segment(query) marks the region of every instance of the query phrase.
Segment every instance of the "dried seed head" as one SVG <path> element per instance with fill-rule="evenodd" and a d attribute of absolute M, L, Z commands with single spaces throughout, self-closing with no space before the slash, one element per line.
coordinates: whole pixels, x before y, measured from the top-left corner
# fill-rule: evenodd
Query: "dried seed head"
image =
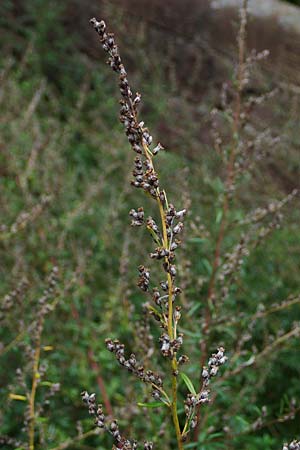
<path fill-rule="evenodd" d="M 148 291 L 149 287 L 150 277 L 150 271 L 142 265 L 138 268 L 140 276 L 139 277 L 137 285 L 139 286 L 141 290 L 146 291 Z"/>
<path fill-rule="evenodd" d="M 164 148 L 159 142 L 158 144 L 152 151 L 153 155 L 157 155 L 159 152 L 160 151 L 164 149 Z"/>

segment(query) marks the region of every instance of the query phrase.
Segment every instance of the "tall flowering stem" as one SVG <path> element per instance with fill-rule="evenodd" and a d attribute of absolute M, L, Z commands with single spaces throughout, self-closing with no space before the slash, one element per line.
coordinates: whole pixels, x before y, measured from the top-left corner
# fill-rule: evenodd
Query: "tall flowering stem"
<path fill-rule="evenodd" d="M 177 400 L 179 366 L 188 361 L 188 357 L 184 355 L 178 355 L 183 341 L 183 335 L 177 332 L 178 323 L 181 316 L 180 307 L 175 304 L 177 296 L 181 293 L 181 289 L 175 285 L 176 276 L 175 253 L 181 242 L 178 238 L 184 227 L 182 222 L 186 213 L 185 209 L 178 211 L 168 200 L 165 190 L 160 187 L 159 177 L 154 165 L 154 158 L 163 148 L 159 142 L 155 147 L 152 143 L 152 137 L 142 121 L 138 121 L 138 106 L 142 98 L 139 93 L 133 94 L 129 84 L 126 71 L 120 57 L 118 48 L 115 42 L 113 33 L 107 33 L 105 21 L 90 20 L 98 34 L 103 48 L 109 54 L 108 64 L 119 76 L 119 84 L 121 95 L 120 121 L 124 126 L 128 140 L 135 154 L 132 186 L 142 190 L 157 203 L 160 226 L 152 217 L 145 218 L 143 207 L 130 210 L 131 226 L 145 226 L 151 235 L 157 247 L 150 255 L 150 259 L 162 261 L 165 279 L 160 282 L 160 287 L 152 287 L 150 281 L 150 270 L 142 265 L 138 267 L 139 272 L 138 287 L 149 295 L 151 300 L 147 305 L 148 312 L 159 322 L 163 332 L 159 339 L 161 353 L 169 362 L 171 385 L 171 392 L 167 394 L 161 377 L 153 371 L 145 370 L 143 366 L 138 364 L 134 353 L 126 358 L 124 345 L 117 340 L 106 339 L 106 345 L 108 350 L 114 353 L 119 364 L 145 383 L 151 385 L 153 399 L 159 400 L 170 409 L 174 425 L 178 449 L 183 450 L 183 443 L 191 429 L 197 422 L 195 411 L 197 404 L 209 402 L 209 391 L 205 389 L 199 393 L 187 398 L 185 404 L 186 420 L 182 431 L 179 423 Z M 119 448 L 136 449 L 138 444 L 123 437 L 113 421 L 109 428 L 104 423 L 105 418 L 101 405 L 96 406 L 95 395 L 83 392 L 83 400 L 89 407 L 90 414 L 94 416 L 97 426 L 111 432 L 117 430 L 113 435 Z M 206 386 L 210 377 L 215 375 L 218 369 L 216 364 L 207 373 Z M 152 443 L 145 442 L 144 449 L 152 448 Z M 222 363 L 226 360 L 224 356 Z"/>
<path fill-rule="evenodd" d="M 151 254 L 152 258 L 164 259 L 164 268 L 167 274 L 167 282 L 168 298 L 167 307 L 164 313 L 163 324 L 167 331 L 168 342 L 173 342 L 176 338 L 176 329 L 174 322 L 173 306 L 174 298 L 174 281 L 176 270 L 172 263 L 174 256 L 173 249 L 171 251 L 173 231 L 171 227 L 176 214 L 174 207 L 169 208 L 165 192 L 160 190 L 158 176 L 154 166 L 153 158 L 163 147 L 159 144 L 151 150 L 152 138 L 142 122 L 138 122 L 138 115 L 137 106 L 142 98 L 138 92 L 134 98 L 128 83 L 126 71 L 121 61 L 112 33 L 107 33 L 105 23 L 92 18 L 91 22 L 99 35 L 104 49 L 108 52 L 109 56 L 108 64 L 120 75 L 120 90 L 122 95 L 120 120 L 124 124 L 128 139 L 134 151 L 139 155 L 144 156 L 144 161 L 138 155 L 135 160 L 135 167 L 133 174 L 135 178 L 131 185 L 142 189 L 152 197 L 157 203 L 160 217 L 161 227 L 161 232 L 151 217 L 147 219 L 147 224 L 156 242 L 161 246 L 156 249 L 157 255 Z M 172 399 L 170 405 L 179 449 L 183 448 L 180 428 L 177 411 L 177 387 L 178 365 L 175 351 L 167 355 L 170 359 L 170 365 L 172 376 Z M 142 225 L 144 217 L 143 211 L 135 212 L 134 210 L 130 212 L 133 219 L 133 225 Z M 143 290 L 148 291 L 147 272 L 140 271 L 140 286 Z M 168 211 L 172 215 L 167 219 Z M 139 222 L 138 221 L 139 216 L 143 219 Z M 185 211 L 180 214 L 185 215 Z"/>

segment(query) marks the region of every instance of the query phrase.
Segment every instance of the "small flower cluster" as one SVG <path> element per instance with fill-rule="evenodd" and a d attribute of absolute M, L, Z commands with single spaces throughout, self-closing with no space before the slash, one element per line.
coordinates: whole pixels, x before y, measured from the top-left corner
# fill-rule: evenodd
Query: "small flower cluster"
<path fill-rule="evenodd" d="M 3 224 L 0 228 L 0 232 L 7 236 L 14 235 L 26 227 L 29 223 L 34 221 L 43 211 L 47 207 L 51 200 L 51 196 L 45 196 L 47 195 L 41 197 L 40 203 L 33 206 L 30 211 L 22 211 L 18 216 L 13 224 L 9 227 Z"/>
<path fill-rule="evenodd" d="M 41 316 L 45 315 L 49 312 L 51 311 L 52 307 L 49 301 L 55 294 L 56 289 L 58 280 L 58 276 L 59 270 L 57 266 L 54 266 L 51 271 L 47 281 L 47 286 L 44 290 L 42 295 L 39 299 L 38 301 L 40 308 L 40 314 Z"/>
<path fill-rule="evenodd" d="M 165 333 L 163 334 L 162 334 L 159 340 L 161 344 L 161 352 L 164 357 L 173 358 L 175 354 L 179 351 L 180 348 L 183 343 L 183 334 L 181 333 L 180 332 L 176 339 L 170 340 L 170 337 Z"/>
<path fill-rule="evenodd" d="M 257 239 L 257 245 L 262 242 L 275 230 L 280 229 L 283 218 L 283 214 L 279 212 L 277 212 L 269 223 L 265 225 L 262 225 L 257 231 L 258 238 Z"/>
<path fill-rule="evenodd" d="M 141 265 L 138 267 L 139 275 L 138 283 L 137 283 L 141 290 L 146 291 L 144 292 L 148 291 L 149 287 L 150 279 L 150 272 L 148 268 L 146 268 L 142 265 Z"/>
<path fill-rule="evenodd" d="M 166 249 L 162 247 L 157 247 L 154 252 L 150 253 L 150 257 L 153 259 L 157 259 L 159 260 L 168 257 L 170 258 L 170 254 L 169 250 Z"/>
<path fill-rule="evenodd" d="M 152 234 L 154 239 L 157 240 L 160 238 L 160 232 L 159 228 L 156 223 L 154 219 L 151 216 L 147 218 L 147 228 L 151 233 Z"/>
<path fill-rule="evenodd" d="M 157 198 L 160 194 L 158 187 L 159 187 L 159 183 L 158 176 L 153 167 L 152 162 L 148 159 L 143 160 L 140 156 L 136 156 L 134 162 L 134 166 L 133 175 L 134 179 L 131 183 L 133 187 L 142 188 L 146 192 L 150 194 L 153 198 Z M 149 149 L 146 151 L 150 151 Z"/>
<path fill-rule="evenodd" d="M 112 420 L 109 424 L 106 424 L 106 420 L 105 416 L 103 412 L 102 405 L 96 403 L 96 397 L 95 393 L 89 394 L 85 390 L 81 395 L 84 403 L 88 406 L 89 414 L 95 417 L 95 423 L 98 428 L 103 429 L 109 433 L 113 438 L 115 442 L 117 449 L 128 450 L 138 450 L 138 445 L 137 441 L 133 440 L 129 440 L 122 436 L 119 429 L 118 423 L 116 420 Z M 143 450 L 152 450 L 154 445 L 150 442 L 144 442 L 143 446 Z"/>
<path fill-rule="evenodd" d="M 292 442 L 288 444 L 286 442 L 283 446 L 283 449 L 281 450 L 300 450 L 300 441 L 294 440 Z"/>
<path fill-rule="evenodd" d="M 230 253 L 229 252 L 225 254 L 224 261 L 223 265 L 220 267 L 220 271 L 218 275 L 218 279 L 221 284 L 221 297 L 223 301 L 227 297 L 229 290 L 228 284 L 232 284 L 236 278 L 240 271 L 246 257 L 248 257 L 250 253 L 248 248 L 249 242 L 249 237 L 242 235 L 238 244 L 234 246 L 234 247 Z"/>
<path fill-rule="evenodd" d="M 23 445 L 22 441 L 16 439 L 9 436 L 3 435 L 1 436 L 0 437 L 0 446 L 4 448 L 5 445 L 12 447 L 17 448 L 21 447 Z"/>
<path fill-rule="evenodd" d="M 207 367 L 203 367 L 202 372 L 202 388 L 198 394 L 194 394 L 190 393 L 186 398 L 185 403 L 186 423 L 189 424 L 189 428 L 187 428 L 185 435 L 193 428 L 197 425 L 196 407 L 199 405 L 211 402 L 209 396 L 210 392 L 207 388 L 210 383 L 211 379 L 216 376 L 220 367 L 227 361 L 227 357 L 224 355 L 225 351 L 223 347 L 219 347 L 216 353 L 211 355 L 209 359 Z"/>
<path fill-rule="evenodd" d="M 131 209 L 129 213 L 132 219 L 131 226 L 140 226 L 144 224 L 144 210 L 141 206 L 137 211 L 135 209 Z"/>
<path fill-rule="evenodd" d="M 266 216 L 278 213 L 283 207 L 291 201 L 292 201 L 294 197 L 298 195 L 299 191 L 295 188 L 293 191 L 280 201 L 274 201 L 270 203 L 266 206 L 267 207 L 261 208 L 263 207 L 257 208 L 245 217 L 240 223 L 241 224 L 246 224 L 259 222 L 265 218 Z"/>
<path fill-rule="evenodd" d="M 217 353 L 213 354 L 212 355 L 209 359 L 208 363 L 208 367 L 204 367 L 202 371 L 202 378 L 204 381 L 204 386 L 208 385 L 212 377 L 216 376 L 220 366 L 222 366 L 226 362 L 228 358 L 224 355 L 225 350 L 223 347 L 219 347 Z"/>
<path fill-rule="evenodd" d="M 280 142 L 280 138 L 278 136 L 274 136 L 270 129 L 268 128 L 261 132 L 257 132 L 254 139 L 251 127 L 245 127 L 245 133 L 247 133 L 243 141 L 242 138 L 237 149 L 237 156 L 234 165 L 236 176 L 241 176 L 243 173 L 252 171 L 255 166 L 255 162 L 260 161 L 270 156 Z M 248 110 L 244 113 L 244 118 L 243 122 L 245 122 L 248 117 Z"/>
<path fill-rule="evenodd" d="M 168 234 L 170 238 L 171 237 L 173 232 L 174 236 L 175 235 L 180 233 L 183 229 L 183 224 L 182 222 L 178 222 L 176 226 L 172 229 L 173 223 L 174 225 L 174 220 L 178 219 L 181 220 L 183 219 L 187 212 L 186 209 L 181 210 L 177 212 L 174 206 L 175 205 L 170 204 L 166 214 L 166 221 L 167 229 L 169 230 Z"/>
<path fill-rule="evenodd" d="M 147 224 L 155 234 L 160 241 L 160 246 L 150 253 L 150 258 L 159 260 L 163 258 L 163 267 L 166 273 L 170 274 L 172 283 L 174 280 L 177 273 L 176 267 L 173 263 L 175 259 L 175 250 L 180 246 L 181 242 L 177 237 L 183 230 L 183 222 L 181 221 L 186 214 L 186 209 L 177 212 L 171 203 L 166 211 L 165 218 L 166 233 L 168 240 L 168 245 L 166 246 L 156 225 L 152 218 L 149 218 Z M 160 295 L 158 288 L 153 288 L 153 299 L 156 304 L 161 307 L 166 306 L 167 301 L 167 297 Z M 160 285 L 163 290 L 167 292 L 169 288 L 169 281 L 161 281 Z M 173 301 L 178 294 L 182 291 L 179 287 L 173 287 Z M 177 219 L 180 222 L 174 223 Z M 166 299 L 166 303 L 162 300 Z"/>
<path fill-rule="evenodd" d="M 0 304 L 0 321 L 4 319 L 7 313 L 16 307 L 16 304 L 20 305 L 29 286 L 29 284 L 27 280 L 26 279 L 22 279 L 18 284 L 15 289 L 12 290 L 12 291 L 5 295 L 3 299 Z"/>
<path fill-rule="evenodd" d="M 125 346 L 117 340 L 106 339 L 106 346 L 109 351 L 115 354 L 117 360 L 121 366 L 125 367 L 128 371 L 132 373 L 141 380 L 146 383 L 151 384 L 152 388 L 152 396 L 157 399 L 161 397 L 160 390 L 163 386 L 163 381 L 161 377 L 157 374 L 150 370 L 146 370 L 142 365 L 137 362 L 135 354 L 131 354 L 127 360 L 125 354 Z"/>
<path fill-rule="evenodd" d="M 143 155 L 144 146 L 147 146 L 150 155 L 155 155 L 164 148 L 160 143 L 151 151 L 149 148 L 152 144 L 153 139 L 148 130 L 144 125 L 144 122 L 138 122 L 137 117 L 137 108 L 141 101 L 141 96 L 138 92 L 134 96 L 128 82 L 127 73 L 119 55 L 119 51 L 114 39 L 114 34 L 106 32 L 106 24 L 102 19 L 99 23 L 94 17 L 91 22 L 95 30 L 99 34 L 103 49 L 109 54 L 108 63 L 113 70 L 119 74 L 119 83 L 120 91 L 122 96 L 120 112 L 120 120 L 124 126 L 128 140 L 134 152 L 138 154 L 135 161 L 135 167 L 133 173 L 135 178 L 132 183 L 135 187 L 139 187 L 150 193 L 154 197 L 159 196 L 158 187 L 158 177 L 152 165 L 151 159 L 145 159 L 144 162 L 139 155 Z M 145 170 L 142 169 L 144 164 Z"/>
<path fill-rule="evenodd" d="M 167 234 L 168 242 L 168 247 L 169 248 L 165 249 L 166 253 L 166 257 L 165 262 L 163 266 L 166 272 L 171 274 L 172 278 L 175 278 L 176 274 L 176 270 L 175 266 L 171 263 L 174 261 L 175 257 L 174 251 L 180 246 L 181 242 L 177 237 L 183 230 L 184 226 L 182 220 L 187 213 L 186 209 L 181 210 L 177 212 L 174 205 L 170 204 L 166 212 L 165 217 L 166 230 Z M 179 220 L 176 224 L 176 220 Z"/>

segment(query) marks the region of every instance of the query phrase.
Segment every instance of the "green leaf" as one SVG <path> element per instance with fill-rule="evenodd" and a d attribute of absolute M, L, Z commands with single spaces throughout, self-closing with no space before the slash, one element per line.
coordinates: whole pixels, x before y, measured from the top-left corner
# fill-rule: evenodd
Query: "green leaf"
<path fill-rule="evenodd" d="M 189 449 L 194 448 L 198 446 L 198 442 L 193 442 L 195 443 L 190 443 L 185 446 L 185 449 Z"/>
<path fill-rule="evenodd" d="M 186 329 L 181 327 L 180 330 L 180 331 L 184 332 L 184 334 L 190 337 L 198 339 L 202 337 L 203 336 L 201 332 L 200 331 L 196 332 L 192 332 Z"/>
<path fill-rule="evenodd" d="M 49 419 L 46 417 L 37 417 L 36 420 L 37 422 L 42 423 L 46 423 Z"/>
<path fill-rule="evenodd" d="M 43 381 L 39 384 L 43 386 L 49 386 L 50 387 L 54 384 L 52 382 L 48 381 L 44 380 L 46 381 Z"/>
<path fill-rule="evenodd" d="M 208 441 L 212 440 L 216 438 L 218 438 L 224 436 L 224 433 L 218 432 L 210 434 L 209 433 L 208 440 Z"/>
<path fill-rule="evenodd" d="M 221 209 L 217 211 L 216 218 L 216 223 L 218 226 L 221 222 L 223 214 L 223 209 L 222 211 Z"/>
<path fill-rule="evenodd" d="M 236 423 L 236 425 L 235 425 L 238 432 L 242 432 L 249 429 L 249 424 L 247 420 L 244 417 L 237 415 L 234 419 Z"/>
<path fill-rule="evenodd" d="M 188 317 L 193 316 L 196 311 L 202 306 L 200 302 L 196 303 L 195 304 L 187 313 L 187 315 Z"/>
<path fill-rule="evenodd" d="M 203 265 L 206 270 L 207 271 L 210 276 L 212 272 L 212 267 L 210 263 L 207 259 L 203 259 L 202 262 Z"/>
<path fill-rule="evenodd" d="M 147 226 L 147 229 L 148 231 L 151 235 L 155 243 L 160 246 L 161 244 L 159 237 L 154 231 L 151 227 Z"/>
<path fill-rule="evenodd" d="M 153 408 L 157 408 L 163 406 L 165 406 L 165 403 L 161 402 L 156 402 L 146 403 L 142 403 L 140 402 L 136 404 L 140 407 Z"/>
<path fill-rule="evenodd" d="M 27 401 L 27 397 L 26 396 L 12 393 L 9 393 L 9 399 L 14 400 L 23 401 Z"/>
<path fill-rule="evenodd" d="M 191 380 L 190 379 L 185 373 L 181 372 L 180 375 L 187 387 L 191 394 L 197 395 L 196 391 Z"/>

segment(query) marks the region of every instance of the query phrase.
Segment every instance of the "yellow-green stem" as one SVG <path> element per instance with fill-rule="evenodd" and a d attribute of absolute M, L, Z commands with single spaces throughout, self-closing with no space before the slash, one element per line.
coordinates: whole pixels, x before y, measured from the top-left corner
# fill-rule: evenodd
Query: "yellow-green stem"
<path fill-rule="evenodd" d="M 29 450 L 34 450 L 34 445 L 35 423 L 35 399 L 38 381 L 39 376 L 39 372 L 38 372 L 40 357 L 41 337 L 42 319 L 39 320 L 37 331 L 37 338 L 35 350 L 34 355 L 33 365 L 32 380 L 32 385 L 30 394 L 29 399 L 29 421 L 28 432 L 29 446 Z"/>
<path fill-rule="evenodd" d="M 177 364 L 176 357 L 174 357 L 171 364 L 172 370 L 172 405 L 171 403 L 172 416 L 175 429 L 178 447 L 179 450 L 183 450 L 182 436 L 178 417 L 177 406 L 177 377 L 175 374 L 177 371 Z"/>
<path fill-rule="evenodd" d="M 178 417 L 177 406 L 177 369 L 178 371 L 176 356 L 174 356 L 171 361 L 172 383 L 172 400 L 170 406 L 172 414 L 173 423 L 175 428 L 177 442 L 179 450 L 183 450 L 182 436 Z M 171 341 L 175 338 L 174 334 L 173 321 L 173 281 L 170 273 L 167 274 L 168 286 L 168 323 L 167 325 L 168 335 Z M 156 197 L 159 209 L 163 235 L 163 242 L 164 248 L 169 249 L 169 245 L 167 232 L 166 221 L 165 213 L 162 201 L 159 196 Z M 152 154 L 149 149 L 147 145 L 143 142 L 143 147 L 145 155 L 153 168 L 154 169 L 152 158 Z M 168 263 L 168 257 L 165 258 L 166 263 Z"/>
<path fill-rule="evenodd" d="M 177 369 L 178 371 L 176 356 L 174 356 L 171 361 L 172 381 L 172 397 L 171 408 L 173 421 L 176 433 L 177 442 L 179 450 L 183 450 L 182 436 L 179 423 L 177 409 Z M 174 340 L 173 315 L 173 281 L 169 272 L 167 276 L 168 284 L 168 333 L 170 340 Z M 168 240 L 166 224 L 165 215 L 164 209 L 161 201 L 158 196 L 158 203 L 160 214 L 162 226 L 163 234 L 163 241 L 165 248 L 168 248 Z"/>

